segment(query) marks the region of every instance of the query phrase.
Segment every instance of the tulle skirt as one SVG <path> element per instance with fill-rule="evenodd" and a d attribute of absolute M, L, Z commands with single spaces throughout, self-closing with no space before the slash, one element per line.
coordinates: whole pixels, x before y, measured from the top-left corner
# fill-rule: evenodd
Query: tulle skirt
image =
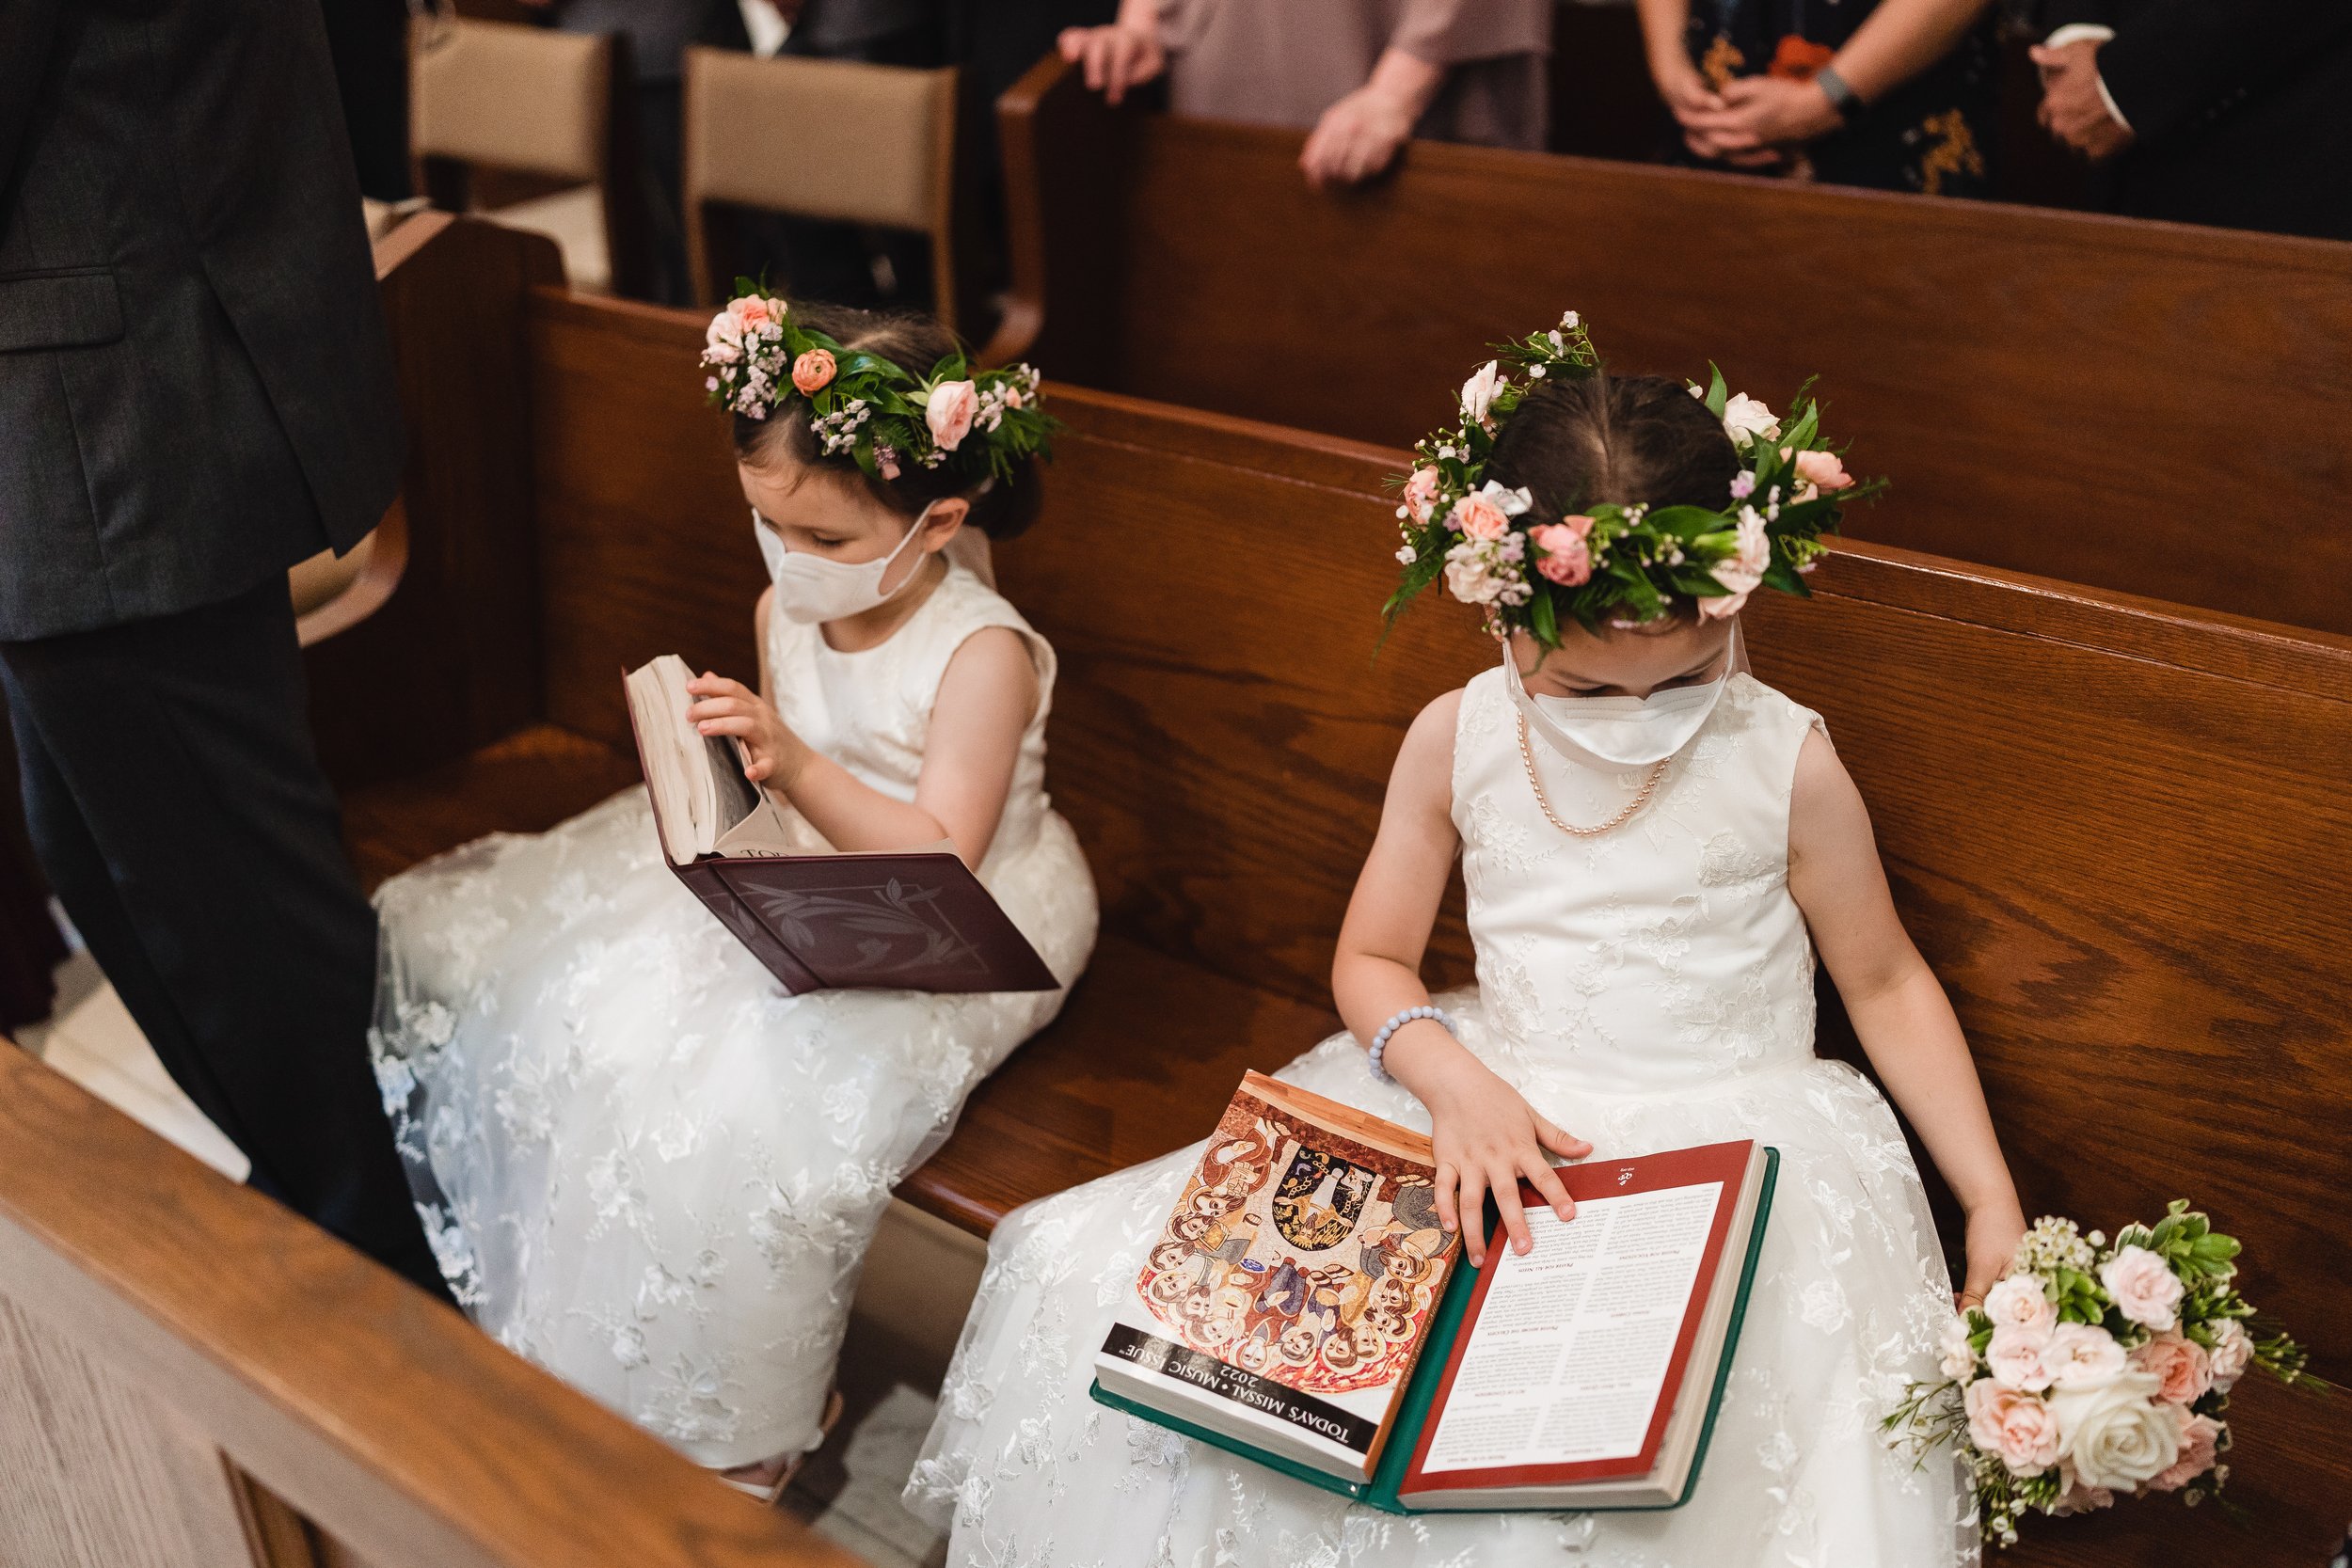
<path fill-rule="evenodd" d="M 1092 1402 L 1090 1359 L 1200 1152 L 1200 1145 L 1023 1208 L 1001 1226 L 931 1434 L 908 1488 L 908 1504 L 952 1529 L 951 1564 L 1291 1567 L 1311 1564 L 1496 1568 L 1523 1562 L 1623 1568 L 1947 1568 L 1979 1560 L 1965 1484 L 1955 1462 L 1920 1465 L 1886 1446 L 1879 1428 L 1910 1377 L 1932 1377 L 1938 1332 L 1951 1315 L 1950 1287 L 1919 1179 L 1891 1109 L 1851 1067 L 1811 1058 L 1750 1069 L 1703 1087 L 1639 1098 L 1600 1096 L 1497 1046 L 1472 990 L 1439 999 L 1461 1021 L 1464 1038 L 1549 1117 L 1611 1157 L 1756 1136 L 1780 1148 L 1782 1164 L 1757 1277 L 1719 1419 L 1693 1499 L 1679 1510 L 1647 1513 L 1396 1517 L 1361 1507 Z M 1402 1087 L 1375 1083 L 1355 1040 L 1341 1035 L 1290 1064 L 1284 1080 L 1424 1130 L 1428 1116 Z"/>
<path fill-rule="evenodd" d="M 542 836 L 493 836 L 419 867 L 385 885 L 375 1050 L 379 1083 L 442 1267 L 469 1312 L 500 1340 L 711 1466 L 731 1466 L 812 1447 L 865 1252 L 896 1183 L 943 1142 L 972 1085 L 1057 1011 L 1063 992 L 946 996 L 882 990 L 788 995 L 662 863 L 643 789 L 630 789 Z M 1065 985 L 1084 968 L 1096 930 L 1092 881 L 1068 826 L 1050 813 L 982 868 L 991 889 Z"/>

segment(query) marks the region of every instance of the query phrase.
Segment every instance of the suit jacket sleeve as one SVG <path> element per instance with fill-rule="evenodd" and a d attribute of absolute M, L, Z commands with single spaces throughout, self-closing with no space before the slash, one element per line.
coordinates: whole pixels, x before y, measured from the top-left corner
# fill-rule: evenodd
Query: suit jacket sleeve
<path fill-rule="evenodd" d="M 2099 74 L 2140 141 L 2158 140 L 2238 94 L 2260 89 L 2293 71 L 2317 53 L 2352 36 L 2352 6 L 2342 0 L 2157 0 L 2116 22 L 2117 36 L 2098 52 Z"/>
<path fill-rule="evenodd" d="M 39 100 L 50 60 L 59 0 L 0 0 L 0 195 L 13 186 L 22 145 L 35 105 Z"/>

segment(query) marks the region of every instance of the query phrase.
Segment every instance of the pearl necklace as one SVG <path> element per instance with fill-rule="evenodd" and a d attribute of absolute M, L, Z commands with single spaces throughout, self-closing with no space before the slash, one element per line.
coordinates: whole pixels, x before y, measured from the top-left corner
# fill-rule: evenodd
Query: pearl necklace
<path fill-rule="evenodd" d="M 1622 825 L 1640 812 L 1647 803 L 1673 760 L 1671 756 L 1661 760 L 1653 766 L 1633 800 L 1613 817 L 1595 827 L 1578 827 L 1563 821 L 1554 812 L 1540 783 L 1529 740 L 1529 724 L 1522 713 L 1518 719 L 1518 743 L 1528 779 L 1542 815 L 1555 829 L 1573 836 L 1588 838 L 1599 836 Z"/>

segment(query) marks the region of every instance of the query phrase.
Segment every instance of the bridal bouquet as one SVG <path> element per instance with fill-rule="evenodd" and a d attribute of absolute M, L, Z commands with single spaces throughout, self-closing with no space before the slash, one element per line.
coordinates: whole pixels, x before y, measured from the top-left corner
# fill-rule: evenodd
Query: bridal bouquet
<path fill-rule="evenodd" d="M 2285 1335 L 2261 1336 L 2249 1325 L 2255 1310 L 2232 1285 L 2240 1243 L 2177 1199 L 2154 1227 L 2127 1226 L 2111 1243 L 2068 1220 L 2044 1217 L 2026 1232 L 2010 1271 L 1978 1307 L 1958 1315 L 1946 1333 L 1940 1381 L 1913 1384 L 1884 1427 L 1921 1458 L 1947 1444 L 1956 1446 L 1972 1472 L 1984 1541 L 2011 1545 L 2026 1510 L 2058 1515 L 2110 1506 L 2117 1493 L 2177 1493 L 2191 1506 L 2219 1492 L 2228 1476 L 2229 1428 L 2221 1418 L 2231 1388 L 2250 1367 L 2260 1367 L 2290 1384 L 2304 1380 L 2305 1352 Z"/>

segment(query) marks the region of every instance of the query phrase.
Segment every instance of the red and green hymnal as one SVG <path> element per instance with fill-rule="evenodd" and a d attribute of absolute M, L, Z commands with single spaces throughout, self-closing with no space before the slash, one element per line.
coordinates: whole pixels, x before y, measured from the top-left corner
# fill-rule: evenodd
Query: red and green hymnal
<path fill-rule="evenodd" d="M 1578 1212 L 1565 1226 L 1523 1187 L 1534 1245 L 1524 1258 L 1499 1243 L 1474 1271 L 1436 1219 L 1433 1158 L 1425 1136 L 1252 1072 L 1227 1110 L 1096 1358 L 1095 1399 L 1389 1512 L 1620 1510 L 1678 1507 L 1693 1488 L 1732 1358 L 1770 1206 L 1778 1153 L 1750 1141 L 1560 1167 Z"/>

